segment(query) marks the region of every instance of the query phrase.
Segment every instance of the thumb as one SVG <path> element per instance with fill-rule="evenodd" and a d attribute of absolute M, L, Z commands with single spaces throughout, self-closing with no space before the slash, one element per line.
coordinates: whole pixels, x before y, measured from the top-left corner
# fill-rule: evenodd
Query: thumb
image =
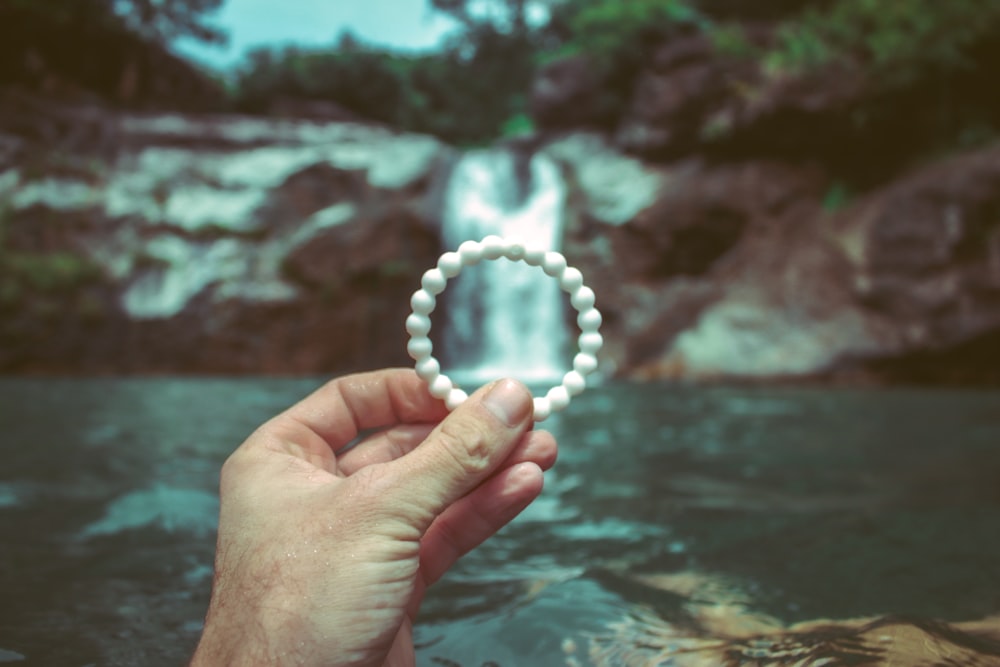
<path fill-rule="evenodd" d="M 418 510 L 420 516 L 418 528 L 423 532 L 442 511 L 490 477 L 510 454 L 533 423 L 533 399 L 528 389 L 516 380 L 504 379 L 495 382 L 477 391 L 438 425 L 421 445 L 408 454 L 391 463 L 396 481 L 392 492 L 403 506 Z"/>

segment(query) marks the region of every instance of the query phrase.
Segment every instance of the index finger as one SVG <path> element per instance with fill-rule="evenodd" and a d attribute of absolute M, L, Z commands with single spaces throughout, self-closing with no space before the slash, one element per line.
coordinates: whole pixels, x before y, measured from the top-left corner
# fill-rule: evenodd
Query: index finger
<path fill-rule="evenodd" d="M 447 416 L 448 411 L 443 401 L 432 396 L 423 380 L 411 369 L 397 368 L 347 375 L 330 381 L 307 397 L 284 412 L 277 419 L 290 418 L 321 437 L 335 451 L 355 438 L 361 430 L 404 424 L 435 423 Z"/>

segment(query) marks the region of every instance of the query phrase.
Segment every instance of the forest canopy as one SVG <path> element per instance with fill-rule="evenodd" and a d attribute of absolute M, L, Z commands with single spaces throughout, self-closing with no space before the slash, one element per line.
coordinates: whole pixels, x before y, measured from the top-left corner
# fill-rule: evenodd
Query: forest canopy
<path fill-rule="evenodd" d="M 981 70 L 1000 54 L 1000 0 L 603 0 L 426 0 L 428 9 L 452 16 L 458 28 L 433 52 L 399 52 L 361 42 L 350 35 L 331 35 L 330 47 L 266 49 L 250 53 L 219 89 L 223 107 L 250 113 L 271 113 L 285 100 L 326 103 L 357 117 L 412 131 L 430 133 L 462 146 L 489 142 L 500 136 L 531 130 L 530 91 L 539 69 L 567 57 L 585 58 L 601 87 L 609 127 L 626 108 L 637 76 L 649 64 L 657 48 L 679 36 L 704 35 L 722 57 L 757 64 L 769 77 L 809 76 L 826 68 L 847 68 L 862 76 L 872 90 L 892 91 L 908 87 L 937 86 L 941 95 L 954 95 L 956 88 L 945 85 L 950 78 Z M 13 34 L 17 25 L 73 26 L 74 32 L 117 33 L 161 48 L 183 37 L 213 42 L 224 41 L 225 33 L 211 22 L 213 13 L 225 0 L 0 0 L 0 40 L 7 49 L 24 49 L 24 34 Z M 91 68 L 71 61 L 72 73 L 107 69 L 95 48 Z M 0 83 L 31 79 L 0 64 Z"/>
<path fill-rule="evenodd" d="M 832 66 L 860 69 L 874 85 L 889 89 L 982 66 L 977 49 L 1000 38 L 1000 0 L 763 0 L 753 3 L 713 0 L 428 0 L 431 7 L 455 17 L 462 28 L 434 54 L 406 55 L 352 42 L 319 51 L 285 50 L 254 53 L 240 70 L 233 94 L 239 108 L 259 112 L 273 96 L 296 96 L 334 101 L 355 113 L 405 129 L 432 133 L 458 143 L 487 142 L 504 133 L 529 128 L 527 96 L 538 68 L 556 59 L 581 54 L 590 59 L 612 98 L 627 96 L 636 73 L 650 60 L 653 49 L 677 35 L 703 33 L 725 57 L 757 60 L 763 70 L 774 76 L 797 76 Z M 774 25 L 773 35 L 765 44 L 746 38 L 743 25 L 763 17 Z M 611 107 L 622 109 L 625 100 L 619 98 Z"/>

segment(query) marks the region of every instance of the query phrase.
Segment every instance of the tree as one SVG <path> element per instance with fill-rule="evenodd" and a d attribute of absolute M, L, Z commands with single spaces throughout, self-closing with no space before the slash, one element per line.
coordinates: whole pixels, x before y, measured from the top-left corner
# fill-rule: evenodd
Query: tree
<path fill-rule="evenodd" d="M 490 0 L 475 2 L 468 0 L 429 0 L 433 9 L 448 14 L 464 25 L 467 30 L 473 31 L 485 24 L 489 24 L 502 31 L 517 34 L 524 34 L 528 28 L 526 13 L 528 0 Z"/>
<path fill-rule="evenodd" d="M 4 14 L 33 16 L 38 20 L 60 25 L 97 25 L 104 28 L 124 30 L 147 40 L 165 44 L 179 37 L 189 37 L 197 40 L 217 43 L 225 40 L 225 34 L 216 27 L 212 26 L 205 17 L 220 8 L 224 0 L 8 0 L 0 7 L 0 15 Z"/>

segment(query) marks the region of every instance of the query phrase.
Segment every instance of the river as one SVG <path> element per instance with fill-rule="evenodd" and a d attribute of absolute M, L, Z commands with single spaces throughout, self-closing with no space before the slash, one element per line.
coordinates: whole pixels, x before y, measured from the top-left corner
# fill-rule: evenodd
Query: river
<path fill-rule="evenodd" d="M 428 596 L 416 635 L 420 666 L 521 667 L 604 664 L 667 665 L 695 664 L 637 658 L 712 639 L 742 622 L 778 624 L 894 614 L 955 622 L 977 620 L 1000 611 L 1000 392 L 670 386 L 610 383 L 587 392 L 545 424 L 560 439 L 561 456 L 539 501 L 506 530 L 462 561 Z M 223 459 L 256 425 L 316 387 L 318 379 L 40 379 L 0 378 L 0 662 L 29 665 L 180 665 L 191 654 L 209 594 L 217 505 L 217 472 Z M 996 656 L 977 664 L 1000 664 Z"/>

